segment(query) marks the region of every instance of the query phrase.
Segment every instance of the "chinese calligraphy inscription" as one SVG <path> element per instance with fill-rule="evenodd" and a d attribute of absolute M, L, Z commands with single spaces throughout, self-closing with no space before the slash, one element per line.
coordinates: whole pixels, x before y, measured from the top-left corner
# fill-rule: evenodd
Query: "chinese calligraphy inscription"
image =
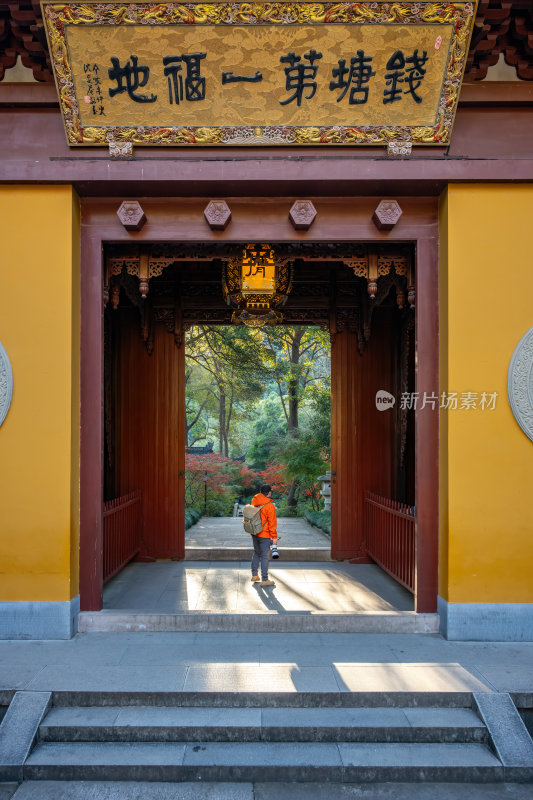
<path fill-rule="evenodd" d="M 159 7 L 155 17 L 151 5 L 137 4 L 119 8 L 117 3 L 72 4 L 67 12 L 59 5 L 44 0 L 44 16 L 52 53 L 66 53 L 68 58 L 54 64 L 62 90 L 62 106 L 69 144 L 101 144 L 126 137 L 134 144 L 230 144 L 234 143 L 291 144 L 386 144 L 394 140 L 425 144 L 442 144 L 449 141 L 475 7 L 470 3 L 399 3 L 400 16 L 390 14 L 390 3 L 332 4 L 299 3 L 288 6 L 274 2 L 259 15 L 256 7 L 241 3 L 187 6 L 186 20 L 183 16 L 185 7 L 170 3 Z M 72 102 L 66 102 L 66 90 L 72 93 Z"/>

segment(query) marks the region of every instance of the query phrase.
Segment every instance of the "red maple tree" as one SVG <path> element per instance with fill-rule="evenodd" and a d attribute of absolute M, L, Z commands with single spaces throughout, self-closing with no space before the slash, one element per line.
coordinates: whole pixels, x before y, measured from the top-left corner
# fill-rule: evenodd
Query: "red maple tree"
<path fill-rule="evenodd" d="M 236 494 L 244 494 L 253 489 L 258 479 L 257 473 L 244 463 L 217 453 L 202 454 L 186 454 L 185 458 L 187 502 L 192 506 L 197 506 L 203 503 L 205 488 L 206 486 L 211 496 L 216 495 L 223 496 L 229 493 Z"/>

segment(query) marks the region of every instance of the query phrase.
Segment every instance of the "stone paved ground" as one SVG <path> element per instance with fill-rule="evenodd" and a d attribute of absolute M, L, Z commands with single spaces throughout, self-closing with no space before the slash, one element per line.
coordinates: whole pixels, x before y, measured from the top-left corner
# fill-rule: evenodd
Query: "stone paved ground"
<path fill-rule="evenodd" d="M 533 692 L 533 643 L 450 642 L 435 634 L 327 634 L 225 633 L 111 633 L 79 634 L 69 641 L 0 641 L 0 689 L 116 691 L 257 691 L 258 674 L 266 677 L 268 691 L 488 691 Z"/>
<path fill-rule="evenodd" d="M 533 789 L 532 785 L 508 784 L 460 784 L 456 783 L 422 784 L 402 783 L 372 784 L 326 784 L 292 783 L 190 784 L 150 783 L 82 782 L 75 784 L 58 781 L 54 782 L 30 782 L 22 785 L 13 800 L 533 800 Z M 0 786 L 0 800 L 11 797 L 8 788 L 3 796 Z"/>
<path fill-rule="evenodd" d="M 275 580 L 277 586 L 266 588 L 251 583 L 250 562 L 178 562 L 132 563 L 107 585 L 104 592 L 104 608 L 149 613 L 168 613 L 188 611 L 232 612 L 237 613 L 264 612 L 284 614 L 295 612 L 324 612 L 413 611 L 413 596 L 375 565 L 357 565 L 336 562 L 314 563 L 286 562 L 281 559 L 270 564 L 269 577 Z"/>
<path fill-rule="evenodd" d="M 215 518 L 202 517 L 198 523 L 186 531 L 186 547 L 240 547 L 249 545 L 250 536 L 243 531 L 242 518 L 226 517 Z M 278 534 L 281 538 L 280 547 L 286 547 L 319 548 L 323 547 L 330 548 L 330 538 L 317 529 L 312 527 L 303 518 L 279 518 L 278 523 Z"/>

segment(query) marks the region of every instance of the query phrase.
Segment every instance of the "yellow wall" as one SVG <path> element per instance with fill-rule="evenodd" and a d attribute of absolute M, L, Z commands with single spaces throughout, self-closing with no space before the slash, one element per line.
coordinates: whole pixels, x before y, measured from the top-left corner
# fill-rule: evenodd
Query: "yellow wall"
<path fill-rule="evenodd" d="M 0 339 L 7 351 L 13 370 L 14 388 L 11 408 L 0 430 L 0 600 L 68 600 L 78 594 L 79 494 L 79 202 L 71 187 L 47 186 L 0 186 L 0 233 L 2 245 L 2 287 L 0 293 Z"/>
<path fill-rule="evenodd" d="M 450 185 L 440 201 L 440 369 L 441 391 L 499 392 L 495 410 L 457 410 L 440 413 L 440 595 L 450 602 L 533 602 L 533 505 L 532 501 L 533 445 L 515 422 L 507 400 L 507 372 L 511 355 L 524 333 L 533 325 L 533 273 L 531 257 L 531 233 L 533 221 L 533 185 Z"/>

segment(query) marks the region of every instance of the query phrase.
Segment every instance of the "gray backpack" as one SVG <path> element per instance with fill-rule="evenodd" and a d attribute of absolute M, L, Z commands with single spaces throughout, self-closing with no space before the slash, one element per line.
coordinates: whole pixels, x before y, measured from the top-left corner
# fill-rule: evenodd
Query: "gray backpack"
<path fill-rule="evenodd" d="M 255 535 L 259 534 L 263 529 L 264 526 L 261 521 L 261 510 L 266 504 L 259 506 L 255 506 L 251 504 L 244 505 L 243 514 L 243 523 L 244 531 L 250 534 Z"/>

